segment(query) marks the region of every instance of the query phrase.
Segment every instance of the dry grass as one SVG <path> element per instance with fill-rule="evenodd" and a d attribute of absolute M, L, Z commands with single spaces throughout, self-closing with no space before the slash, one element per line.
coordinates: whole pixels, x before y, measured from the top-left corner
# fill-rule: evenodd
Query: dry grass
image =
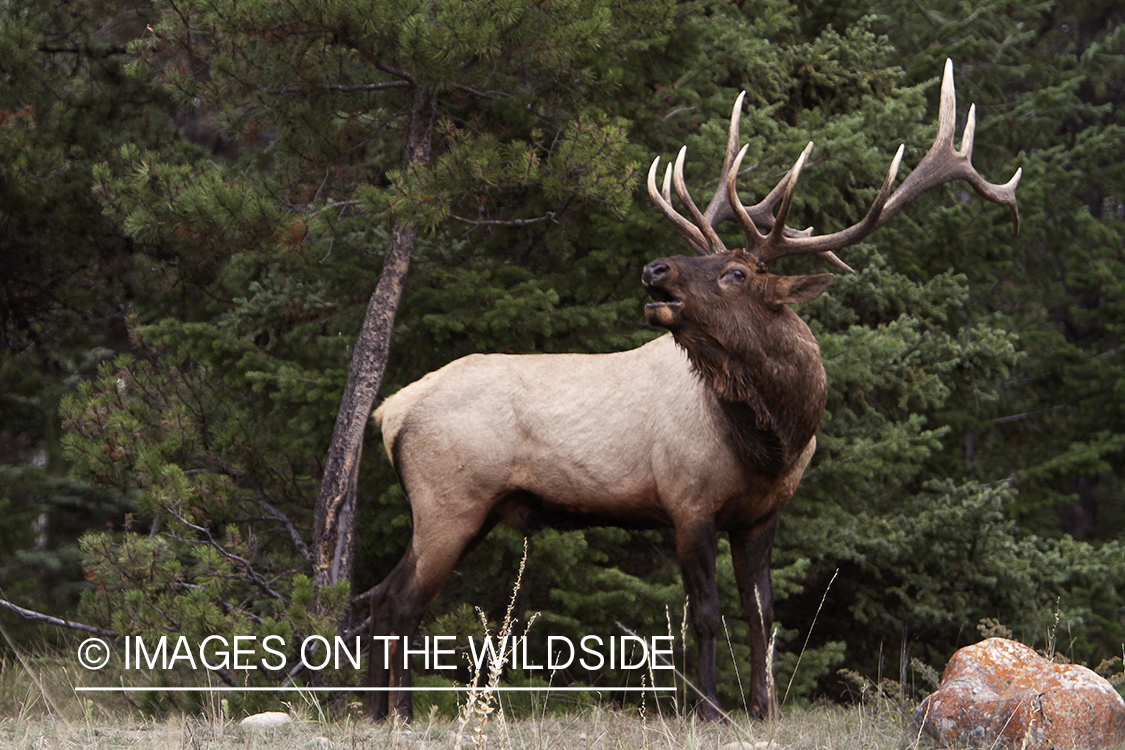
<path fill-rule="evenodd" d="M 79 672 L 70 654 L 29 656 L 0 662 L 0 749 L 43 750 L 58 748 L 130 748 L 223 750 L 237 748 L 276 748 L 283 750 L 314 748 L 489 748 L 504 749 L 615 750 L 621 748 L 712 748 L 732 750 L 867 748 L 901 750 L 913 744 L 908 718 L 882 700 L 857 708 L 786 708 L 783 719 L 773 723 L 752 722 L 736 715 L 728 724 L 700 723 L 692 718 L 655 712 L 651 699 L 632 709 L 614 710 L 601 705 L 569 703 L 568 713 L 559 712 L 556 701 L 575 699 L 567 696 L 542 698 L 529 716 L 513 716 L 501 694 L 463 697 L 460 717 L 420 717 L 412 724 L 372 724 L 360 718 L 357 704 L 328 716 L 316 699 L 271 707 L 291 714 L 294 723 L 275 729 L 257 730 L 242 727 L 221 697 L 203 701 L 201 709 L 161 720 L 140 718 L 142 714 L 119 693 L 78 693 L 75 684 L 91 685 L 99 673 Z"/>
<path fill-rule="evenodd" d="M 227 716 L 222 700 L 206 702 L 199 711 L 162 720 L 144 719 L 118 695 L 78 693 L 73 688 L 78 676 L 67 658 L 41 656 L 0 662 L 0 748 L 16 750 L 150 748 L 154 750 L 191 749 L 277 748 L 281 750 L 348 748 L 450 749 L 457 747 L 580 750 L 616 750 L 620 748 L 710 748 L 735 750 L 863 748 L 901 750 L 914 744 L 908 717 L 882 700 L 856 708 L 787 708 L 783 720 L 771 723 L 752 722 L 735 716 L 729 724 L 700 723 L 689 717 L 662 715 L 644 707 L 618 711 L 596 705 L 573 705 L 569 713 L 559 713 L 544 701 L 531 716 L 514 717 L 497 695 L 490 711 L 479 711 L 482 695 L 474 706 L 464 703 L 462 717 L 421 717 L 411 725 L 391 724 L 377 725 L 364 721 L 351 707 L 330 718 L 313 699 L 298 705 L 279 705 L 273 708 L 290 713 L 295 722 L 277 729 L 255 730 L 239 726 L 240 716 Z M 82 673 L 83 684 L 89 684 L 89 673 Z"/>
<path fill-rule="evenodd" d="M 359 718 L 358 703 L 329 717 L 315 700 L 274 707 L 293 716 L 293 723 L 274 729 L 252 729 L 239 725 L 240 716 L 229 717 L 221 699 L 209 702 L 194 714 L 179 714 L 165 720 L 141 719 L 138 712 L 114 695 L 99 694 L 91 699 L 72 689 L 73 670 L 58 658 L 0 662 L 0 749 L 22 750 L 150 748 L 154 750 L 195 749 L 275 748 L 279 750 L 382 748 L 453 750 L 458 747 L 549 750 L 618 750 L 623 748 L 746 750 L 915 750 L 920 746 L 911 724 L 912 707 L 873 685 L 862 691 L 866 701 L 854 706 L 784 707 L 782 720 L 757 723 L 735 715 L 729 723 L 700 723 L 690 716 L 664 715 L 642 707 L 616 711 L 601 705 L 574 705 L 569 713 L 558 713 L 543 699 L 531 716 L 513 717 L 499 694 L 489 697 L 491 710 L 484 712 L 464 697 L 460 718 L 423 717 L 410 724 L 373 724 Z"/>
<path fill-rule="evenodd" d="M 913 743 L 902 726 L 858 709 L 807 709 L 793 712 L 775 724 L 736 722 L 729 724 L 703 724 L 684 718 L 641 717 L 637 712 L 615 712 L 600 707 L 573 714 L 506 720 L 502 728 L 494 721 L 473 736 L 479 747 L 578 750 L 633 748 L 711 748 L 735 750 L 864 748 L 901 750 Z M 78 721 L 44 718 L 0 718 L 0 747 L 18 750 L 48 748 L 205 748 L 216 750 L 231 748 L 277 748 L 281 750 L 312 748 L 454 748 L 457 743 L 457 720 L 429 720 L 409 725 L 375 725 L 349 718 L 338 722 L 327 722 L 306 716 L 278 729 L 250 730 L 232 721 L 203 716 L 176 718 L 161 722 L 140 722 L 130 719 Z"/>
<path fill-rule="evenodd" d="M 916 745 L 908 711 L 895 706 L 880 693 L 871 703 L 857 708 L 785 708 L 781 721 L 756 723 L 735 715 L 726 723 L 700 723 L 692 716 L 657 712 L 655 700 L 642 700 L 639 707 L 617 710 L 598 704 L 558 703 L 573 697 L 543 697 L 528 715 L 514 716 L 497 687 L 504 663 L 490 664 L 483 688 L 461 698 L 459 716 L 446 719 L 434 713 L 409 725 L 392 724 L 375 725 L 360 718 L 358 703 L 329 716 L 317 698 L 270 707 L 290 714 L 293 723 L 274 729 L 243 728 L 227 701 L 214 694 L 162 720 L 137 718 L 145 715 L 125 694 L 77 692 L 74 685 L 95 686 L 114 683 L 113 671 L 89 672 L 79 669 L 72 654 L 30 656 L 22 653 L 0 664 L 0 749 L 25 750 L 55 748 L 182 748 L 218 750 L 229 748 L 384 748 L 490 748 L 503 749 L 616 750 L 620 748 L 713 748 L 725 750 L 845 749 L 900 750 Z M 512 635 L 515 624 L 510 606 L 497 635 Z M 682 701 L 661 702 L 665 709 L 683 706 Z M 518 577 L 513 588 L 513 601 L 521 583 Z M 681 627 L 681 637 L 686 637 L 686 618 Z"/>
<path fill-rule="evenodd" d="M 319 697 L 297 693 L 300 703 L 280 703 L 271 709 L 288 713 L 292 722 L 270 730 L 244 727 L 229 702 L 217 694 L 208 694 L 162 720 L 137 718 L 146 714 L 126 694 L 78 692 L 74 686 L 105 686 L 115 682 L 112 670 L 90 673 L 74 665 L 74 655 L 45 652 L 36 656 L 23 653 L 9 641 L 17 656 L 0 661 L 0 750 L 43 750 L 58 748 L 125 748 L 180 749 L 275 748 L 279 750 L 353 748 L 449 749 L 617 750 L 622 748 L 748 750 L 916 750 L 921 744 L 911 722 L 914 706 L 902 698 L 895 682 L 875 683 L 852 674 L 860 700 L 855 706 L 796 707 L 783 703 L 781 720 L 759 723 L 734 714 L 727 723 L 699 723 L 693 716 L 677 713 L 687 696 L 660 703 L 671 715 L 655 710 L 656 701 L 642 699 L 638 707 L 616 710 L 595 703 L 581 704 L 570 698 L 544 696 L 516 717 L 497 688 L 505 659 L 490 664 L 481 688 L 463 695 L 456 718 L 439 717 L 436 710 L 408 725 L 397 723 L 376 725 L 361 719 L 358 701 L 329 714 Z M 524 557 L 498 637 L 511 636 L 517 625 L 511 614 L 526 562 L 526 542 Z M 686 638 L 686 608 L 680 636 Z M 688 683 L 679 669 L 675 670 L 682 684 Z"/>

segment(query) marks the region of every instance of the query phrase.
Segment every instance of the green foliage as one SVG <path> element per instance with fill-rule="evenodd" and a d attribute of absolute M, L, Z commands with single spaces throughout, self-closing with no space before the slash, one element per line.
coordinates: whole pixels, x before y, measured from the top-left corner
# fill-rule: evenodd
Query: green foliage
<path fill-rule="evenodd" d="M 347 590 L 313 591 L 307 550 L 316 486 L 352 351 L 394 222 L 412 221 L 422 229 L 399 314 L 384 393 L 471 351 L 606 351 L 632 347 L 656 334 L 643 325 L 638 271 L 644 261 L 686 249 L 637 189 L 643 166 L 688 144 L 687 181 L 700 204 L 714 191 L 731 102 L 745 89 L 743 200 L 762 198 L 810 139 L 817 143 L 796 194 L 792 223 L 832 232 L 863 217 L 898 143 L 906 144 L 904 172 L 926 153 L 935 131 L 937 79 L 946 56 L 955 60 L 961 124 L 970 101 L 979 103 L 974 163 L 986 179 L 1003 182 L 1020 166 L 1021 235 L 1013 240 L 1008 214 L 954 184 L 925 196 L 845 258 L 856 269 L 800 311 L 818 336 L 831 388 L 815 459 L 782 522 L 774 563 L 779 619 L 778 686 L 792 685 L 791 701 L 846 692 L 832 673 L 842 667 L 877 681 L 897 651 L 936 668 L 987 619 L 1090 665 L 1120 653 L 1123 499 L 1123 237 L 1125 17 L 1111 2 L 863 3 L 475 2 L 186 2 L 173 5 L 67 3 L 69 14 L 18 1 L 0 23 L 0 240 L 4 254 L 0 506 L 13 521 L 3 533 L 5 593 L 62 608 L 82 587 L 85 616 L 123 633 L 332 634 L 336 623 L 308 614 L 316 598 L 333 613 L 350 610 Z M 669 533 L 597 529 L 535 536 L 517 608 L 551 634 L 621 633 L 678 634 L 684 605 Z M 396 564 L 410 532 L 404 497 L 372 435 L 361 475 L 355 592 L 371 587 Z M 497 533 L 458 569 L 429 610 L 428 632 L 470 632 L 478 623 L 467 602 L 500 619 L 522 549 L 513 533 Z M 428 167 L 402 168 L 412 85 L 437 92 L 438 118 Z M 726 703 L 734 706 L 747 643 L 724 541 L 718 574 L 734 660 L 719 658 Z M 41 546 L 32 526 L 45 512 L 57 533 Z M 816 262 L 791 258 L 779 270 L 805 273 Z M 198 145 L 172 138 L 172 122 Z M 89 583 L 76 579 L 79 552 Z"/>
<path fill-rule="evenodd" d="M 66 456 L 76 477 L 129 494 L 134 508 L 118 531 L 89 531 L 79 543 L 88 586 L 82 596 L 82 616 L 126 636 L 140 636 L 151 646 L 161 638 L 187 638 L 193 650 L 208 637 L 254 636 L 255 659 L 269 658 L 260 645 L 271 634 L 279 637 L 285 648 L 287 669 L 218 670 L 220 678 L 243 685 L 269 684 L 281 680 L 298 661 L 301 641 L 310 635 L 335 636 L 337 619 L 349 606 L 347 586 L 320 592 L 320 608 L 314 614 L 306 546 L 315 466 L 285 459 L 276 438 L 293 430 L 292 421 L 310 409 L 324 409 L 312 388 L 294 400 L 292 391 L 279 386 L 278 366 L 234 338 L 213 331 L 182 339 L 183 328 L 138 329 L 139 342 L 159 343 L 162 354 L 143 349 L 144 358 L 124 354 L 100 366 L 98 379 L 81 382 L 76 394 L 63 400 Z M 196 684 L 201 676 L 199 664 L 183 661 L 158 673 L 163 685 Z M 348 681 L 357 677 L 349 672 L 334 679 Z M 324 435 L 309 440 L 309 446 L 323 442 Z"/>
<path fill-rule="evenodd" d="M 58 402 L 78 378 L 92 374 L 98 362 L 128 342 L 123 315 L 136 298 L 146 296 L 151 283 L 131 241 L 102 214 L 102 207 L 92 192 L 92 164 L 115 161 L 118 147 L 127 140 L 154 149 L 166 149 L 173 130 L 164 98 L 122 72 L 124 60 L 106 18 L 119 10 L 118 3 L 75 2 L 62 5 L 25 0 L 5 1 L 0 18 L 0 478 L 0 502 L 9 521 L 0 540 L 0 574 L 5 594 L 28 606 L 60 613 L 74 606 L 83 583 L 76 540 L 85 530 L 117 519 L 127 505 L 117 494 L 67 477 L 61 454 Z M 34 635 L 27 622 L 5 613 L 5 626 L 19 640 Z"/>
<path fill-rule="evenodd" d="M 0 558 L 0 596 L 41 611 L 62 612 L 75 603 L 84 587 L 81 552 L 75 540 L 90 527 L 91 519 L 111 519 L 119 515 L 127 505 L 118 493 L 57 474 L 42 466 L 20 466 L 0 465 L 0 512 L 6 520 L 0 535 L 0 548 L 6 551 Z M 61 634 L 54 628 L 28 628 L 25 620 L 5 613 L 3 627 L 19 641 L 56 643 Z"/>

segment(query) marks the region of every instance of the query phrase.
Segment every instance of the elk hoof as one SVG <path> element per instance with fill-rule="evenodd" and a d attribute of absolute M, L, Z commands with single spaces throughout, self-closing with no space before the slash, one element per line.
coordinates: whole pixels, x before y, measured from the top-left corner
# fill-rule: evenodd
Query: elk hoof
<path fill-rule="evenodd" d="M 729 720 L 725 713 L 712 702 L 706 699 L 700 699 L 695 706 L 695 714 L 697 718 L 703 721 L 725 723 L 729 723 Z"/>
<path fill-rule="evenodd" d="M 775 707 L 772 711 L 768 708 L 763 707 L 757 704 L 750 704 L 746 707 L 750 720 L 756 720 L 763 721 L 780 718 L 780 712 Z"/>

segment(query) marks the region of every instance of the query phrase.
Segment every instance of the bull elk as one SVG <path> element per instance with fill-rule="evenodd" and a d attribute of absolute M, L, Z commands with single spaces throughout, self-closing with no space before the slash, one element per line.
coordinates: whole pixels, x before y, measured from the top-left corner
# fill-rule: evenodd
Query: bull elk
<path fill-rule="evenodd" d="M 773 619 L 769 563 L 779 511 L 792 496 L 815 450 L 815 435 L 825 406 L 827 385 L 816 338 L 788 304 L 807 302 L 826 290 L 834 274 L 781 276 L 767 272 L 768 263 L 786 255 L 814 253 L 849 271 L 833 251 L 855 243 L 885 223 L 922 192 L 951 180 L 967 180 L 985 199 L 1009 206 L 1018 232 L 1016 192 L 1020 171 L 1005 185 L 988 184 L 970 164 L 975 112 L 970 108 L 960 150 L 953 149 L 955 100 L 951 61 L 946 61 L 936 140 L 917 168 L 894 190 L 893 185 L 903 151 L 901 146 L 866 217 L 845 230 L 820 236 L 786 227 L 795 186 L 812 144 L 760 204 L 745 206 L 734 188 L 746 147 L 738 151 L 741 95 L 733 108 L 720 184 L 704 213 L 694 204 L 683 182 L 684 149 L 665 174 L 662 192 L 655 185 L 659 156 L 647 175 L 650 198 L 700 256 L 660 258 L 644 266 L 642 282 L 653 301 L 645 307 L 646 320 L 671 332 L 636 349 L 610 354 L 472 355 L 453 362 L 388 397 L 373 414 L 414 516 L 412 539 L 402 559 L 371 596 L 373 635 L 413 638 L 426 607 L 458 562 L 501 521 L 526 531 L 557 522 L 672 528 L 699 651 L 699 715 L 719 717 L 714 643 L 721 624 L 715 573 L 717 533 L 728 533 L 741 603 L 751 631 L 751 676 L 747 707 L 753 716 L 774 716 L 778 708 L 767 682 L 767 635 Z M 366 711 L 372 718 L 411 717 L 411 698 L 409 669 L 393 649 L 373 648 L 369 685 L 389 689 L 367 693 Z M 746 248 L 727 250 L 714 227 L 733 217 L 745 232 Z M 671 205 L 672 185 L 690 218 L 683 217 Z"/>

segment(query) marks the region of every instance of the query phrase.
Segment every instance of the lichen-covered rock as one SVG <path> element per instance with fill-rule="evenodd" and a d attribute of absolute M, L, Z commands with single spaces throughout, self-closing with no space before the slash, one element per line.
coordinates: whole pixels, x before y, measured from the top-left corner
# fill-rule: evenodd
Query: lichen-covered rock
<path fill-rule="evenodd" d="M 1001 745 L 1030 750 L 1101 748 L 1125 742 L 1125 701 L 1107 681 L 1085 667 L 1053 663 L 1022 644 L 998 637 L 956 651 L 944 670 L 938 691 L 926 698 L 915 712 L 915 724 L 924 739 L 944 746 Z"/>

